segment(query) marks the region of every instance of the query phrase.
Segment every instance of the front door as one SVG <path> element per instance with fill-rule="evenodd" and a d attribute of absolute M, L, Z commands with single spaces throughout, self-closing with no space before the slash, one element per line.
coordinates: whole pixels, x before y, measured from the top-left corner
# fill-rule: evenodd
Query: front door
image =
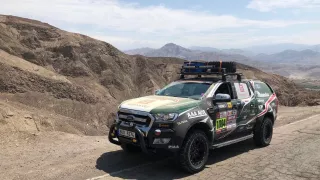
<path fill-rule="evenodd" d="M 231 83 L 226 82 L 226 83 L 221 84 L 216 91 L 214 95 L 219 94 L 229 94 L 231 98 L 231 101 L 229 102 L 215 103 L 217 104 L 213 106 L 213 111 L 211 111 L 210 115 L 212 120 L 215 127 L 215 140 L 221 140 L 230 135 L 235 130 L 237 126 L 237 122 L 238 104 L 237 99 L 234 98 L 234 94 L 232 90 Z"/>

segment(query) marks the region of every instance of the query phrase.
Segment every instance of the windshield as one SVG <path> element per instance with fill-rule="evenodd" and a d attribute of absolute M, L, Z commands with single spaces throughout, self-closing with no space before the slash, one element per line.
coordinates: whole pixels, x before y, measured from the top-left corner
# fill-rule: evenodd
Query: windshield
<path fill-rule="evenodd" d="M 165 96 L 181 97 L 184 98 L 200 99 L 208 89 L 211 85 L 210 83 L 198 82 L 174 82 L 170 84 L 156 93 L 156 95 Z"/>

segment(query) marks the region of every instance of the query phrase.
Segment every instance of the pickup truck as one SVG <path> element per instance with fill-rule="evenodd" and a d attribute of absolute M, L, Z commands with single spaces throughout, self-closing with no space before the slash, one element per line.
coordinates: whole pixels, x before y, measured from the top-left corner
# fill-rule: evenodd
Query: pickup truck
<path fill-rule="evenodd" d="M 277 117 L 278 105 L 278 99 L 273 89 L 267 83 L 257 80 L 242 79 L 243 75 L 236 72 L 236 64 L 233 62 L 187 62 L 182 65 L 179 79 L 159 90 L 153 95 L 127 100 L 121 103 L 118 110 L 116 118 L 110 129 L 108 138 L 110 142 L 121 146 L 123 150 L 129 152 L 141 150 L 145 153 L 152 154 L 158 150 L 169 150 L 174 154 L 179 166 L 184 170 L 190 173 L 196 173 L 204 169 L 209 156 L 209 149 L 219 148 L 225 146 L 250 139 L 258 146 L 262 147 L 270 145 L 273 133 L 273 126 Z"/>

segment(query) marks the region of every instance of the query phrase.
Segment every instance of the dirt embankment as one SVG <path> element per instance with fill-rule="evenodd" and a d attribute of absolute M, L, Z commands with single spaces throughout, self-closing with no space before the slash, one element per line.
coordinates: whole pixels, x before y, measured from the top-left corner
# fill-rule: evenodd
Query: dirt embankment
<path fill-rule="evenodd" d="M 26 110 L 32 116 L 32 120 L 28 117 L 24 117 L 24 113 L 15 120 L 14 124 L 21 123 L 21 127 L 26 126 L 32 122 L 36 124 L 45 124 L 49 128 L 37 129 L 37 131 L 48 130 L 55 130 L 74 133 L 91 135 L 105 133 L 108 125 L 112 120 L 119 103 L 126 99 L 151 94 L 156 90 L 177 78 L 178 69 L 184 60 L 173 58 L 149 58 L 141 56 L 130 56 L 123 53 L 109 44 L 83 35 L 64 31 L 42 22 L 17 17 L 0 15 L 0 101 L 4 109 L 13 109 L 18 106 L 17 112 Z M 249 78 L 261 79 L 270 83 L 276 90 L 282 104 L 292 106 L 316 101 L 319 97 L 303 93 L 289 80 L 280 76 L 271 75 L 244 65 L 239 65 L 238 69 L 243 72 Z M 20 129 L 8 128 L 14 131 L 29 131 L 24 128 Z M 42 114 L 49 120 L 44 121 L 40 118 L 36 118 Z"/>

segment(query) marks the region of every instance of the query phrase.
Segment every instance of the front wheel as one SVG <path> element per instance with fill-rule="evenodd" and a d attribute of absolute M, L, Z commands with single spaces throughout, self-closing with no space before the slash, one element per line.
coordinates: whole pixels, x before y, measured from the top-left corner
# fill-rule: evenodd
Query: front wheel
<path fill-rule="evenodd" d="M 182 147 L 178 153 L 176 158 L 177 158 L 178 165 L 184 170 L 190 173 L 195 173 L 199 172 L 204 169 L 206 163 L 208 159 L 209 151 L 209 146 L 208 139 L 206 135 L 203 131 L 194 131 L 187 137 Z"/>
<path fill-rule="evenodd" d="M 269 145 L 271 141 L 273 133 L 273 123 L 271 119 L 267 117 L 266 117 L 261 124 L 257 124 L 257 126 L 254 133 L 254 141 L 256 145 L 260 147 L 264 147 Z"/>

